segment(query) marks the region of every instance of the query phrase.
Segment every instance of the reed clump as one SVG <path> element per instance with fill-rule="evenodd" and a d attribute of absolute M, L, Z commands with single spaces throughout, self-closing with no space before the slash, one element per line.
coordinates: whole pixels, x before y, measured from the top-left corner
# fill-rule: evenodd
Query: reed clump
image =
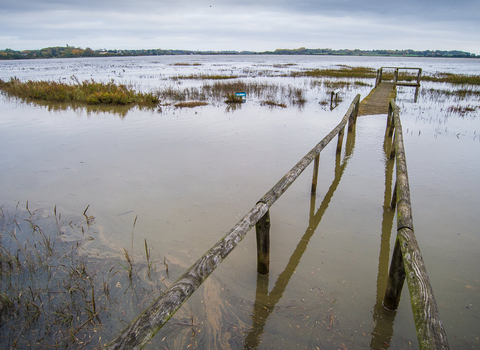
<path fill-rule="evenodd" d="M 124 85 L 116 85 L 113 80 L 107 83 L 96 82 L 92 79 L 81 82 L 75 77 L 71 77 L 75 84 L 69 84 L 61 82 L 49 81 L 31 81 L 22 82 L 17 78 L 11 78 L 10 81 L 4 81 L 0 79 L 0 89 L 9 95 L 24 99 L 30 99 L 57 102 L 82 103 L 93 105 L 129 105 L 133 104 L 142 105 L 156 105 L 160 102 L 158 96 L 148 93 L 137 92 Z"/>
<path fill-rule="evenodd" d="M 226 97 L 225 95 L 225 101 L 223 102 L 230 104 L 241 103 L 243 102 L 243 98 L 240 96 L 236 96 L 236 94 L 234 93 L 227 93 Z"/>

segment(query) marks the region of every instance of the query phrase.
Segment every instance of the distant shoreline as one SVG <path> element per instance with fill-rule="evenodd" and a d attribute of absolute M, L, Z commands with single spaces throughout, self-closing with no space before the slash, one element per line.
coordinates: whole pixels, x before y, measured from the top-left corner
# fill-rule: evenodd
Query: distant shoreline
<path fill-rule="evenodd" d="M 278 49 L 274 51 L 254 52 L 256 51 L 202 51 L 180 50 L 151 49 L 131 50 L 109 50 L 103 49 L 97 50 L 93 50 L 89 48 L 84 49 L 70 46 L 64 47 L 50 47 L 37 50 L 25 50 L 19 51 L 8 49 L 0 50 L 0 60 L 35 59 L 62 58 L 97 57 L 153 56 L 192 55 L 307 55 L 330 56 L 356 56 L 379 57 L 396 57 L 459 58 L 480 58 L 472 53 L 455 50 L 450 51 L 434 50 L 417 51 L 415 50 L 356 50 L 308 49 L 303 47 L 298 49 Z"/>

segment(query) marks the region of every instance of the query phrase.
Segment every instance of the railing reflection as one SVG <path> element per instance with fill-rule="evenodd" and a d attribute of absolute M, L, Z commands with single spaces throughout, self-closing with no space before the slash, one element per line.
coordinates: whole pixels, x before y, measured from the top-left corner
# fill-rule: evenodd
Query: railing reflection
<path fill-rule="evenodd" d="M 277 303 L 280 301 L 288 285 L 291 278 L 298 266 L 302 257 L 306 250 L 310 240 L 315 232 L 325 213 L 346 169 L 349 160 L 352 156 L 354 151 L 356 133 L 354 126 L 352 131 L 348 132 L 345 149 L 345 154 L 342 160 L 340 153 L 336 152 L 335 172 L 334 179 L 329 188 L 318 210 L 315 212 L 316 195 L 312 193 L 311 200 L 309 220 L 309 225 L 305 233 L 301 238 L 297 246 L 291 256 L 284 270 L 279 276 L 272 290 L 268 294 L 269 280 L 269 275 L 257 274 L 257 283 L 254 306 L 252 314 L 252 328 L 247 334 L 245 341 L 244 349 L 256 349 L 260 342 L 260 338 L 263 333 L 268 318 L 273 312 Z M 388 264 L 388 254 L 387 256 L 387 266 Z"/>
<path fill-rule="evenodd" d="M 391 207 L 393 173 L 395 161 L 388 156 L 391 152 L 392 143 L 391 140 L 393 135 L 386 133 L 384 140 L 385 164 L 385 188 L 383 208 L 382 230 L 381 239 L 379 261 L 376 289 L 376 302 L 373 309 L 373 318 L 374 328 L 372 332 L 372 337 L 370 347 L 372 349 L 379 349 L 383 348 L 389 344 L 393 335 L 393 326 L 396 314 L 396 310 L 388 310 L 384 308 L 383 301 L 388 280 L 390 248 L 390 241 L 395 215 L 395 211 Z"/>

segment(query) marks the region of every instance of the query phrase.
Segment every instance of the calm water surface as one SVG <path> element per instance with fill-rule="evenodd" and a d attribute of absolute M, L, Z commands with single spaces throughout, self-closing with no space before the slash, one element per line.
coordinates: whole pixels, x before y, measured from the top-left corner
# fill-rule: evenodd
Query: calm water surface
<path fill-rule="evenodd" d="M 167 257 L 173 266 L 168 283 L 172 283 L 227 232 L 303 156 L 341 120 L 355 94 L 367 95 L 371 86 L 343 89 L 343 101 L 333 112 L 317 103 L 329 93 L 325 88 L 307 88 L 307 104 L 302 108 L 269 109 L 253 98 L 231 113 L 220 103 L 194 109 L 132 110 L 111 109 L 93 111 L 80 108 L 34 105 L 0 97 L 0 206 L 13 209 L 17 202 L 49 210 L 56 205 L 64 214 L 81 217 L 86 207 L 96 220 L 94 241 L 86 248 L 86 254 L 112 259 L 120 258 L 125 247 L 131 250 L 132 234 L 134 255 L 141 261 L 146 238 L 156 260 Z M 384 349 L 418 348 L 406 284 L 398 311 L 387 314 L 381 306 L 396 228 L 395 214 L 386 207 L 391 198 L 394 165 L 384 154 L 385 115 L 360 117 L 355 132 L 347 136 L 341 157 L 335 157 L 335 141 L 321 154 L 318 191 L 314 199 L 310 195 L 312 165 L 271 209 L 271 273 L 266 277 L 256 275 L 255 237 L 252 231 L 176 315 L 179 320 L 194 316 L 200 331 L 193 338 L 191 330 L 172 322 L 157 334 L 153 347 L 185 348 L 191 344 L 196 348 L 321 349 Z M 452 97 L 432 98 L 427 89 L 457 89 L 443 84 L 424 83 L 415 102 L 414 88 L 399 88 L 397 102 L 401 108 L 416 233 L 451 348 L 460 349 L 479 348 L 480 302 L 479 196 L 480 178 L 480 119 L 477 111 L 464 114 L 449 112 L 447 107 L 461 105 L 480 106 L 478 96 L 461 102 Z M 480 74 L 479 60 L 344 57 L 237 56 L 183 56 L 19 61 L 0 62 L 0 79 L 68 80 L 72 77 L 130 84 L 146 92 L 162 86 L 195 86 L 203 82 L 170 79 L 179 75 L 202 74 L 236 75 L 248 79 L 310 87 L 310 80 L 280 77 L 293 70 L 339 66 L 420 66 L 425 73 L 446 72 Z M 175 66 L 177 62 L 202 65 Z M 136 315 L 125 315 L 126 323 Z"/>

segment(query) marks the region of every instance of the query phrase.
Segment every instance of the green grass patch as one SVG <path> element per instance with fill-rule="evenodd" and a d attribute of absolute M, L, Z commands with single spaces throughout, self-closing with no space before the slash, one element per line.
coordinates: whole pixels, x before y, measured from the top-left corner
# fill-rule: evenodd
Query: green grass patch
<path fill-rule="evenodd" d="M 132 104 L 143 105 L 156 105 L 160 102 L 158 96 L 148 93 L 144 93 L 138 92 L 123 85 L 116 85 L 113 80 L 108 83 L 101 83 L 91 80 L 80 82 L 73 76 L 76 83 L 72 84 L 50 81 L 30 81 L 22 82 L 17 78 L 12 78 L 6 82 L 0 79 L 0 89 L 10 96 L 14 96 L 23 99 L 28 99 L 41 100 L 55 102 L 62 102 L 85 103 L 91 105 L 97 105 L 101 104 L 110 105 L 128 105 Z"/>

